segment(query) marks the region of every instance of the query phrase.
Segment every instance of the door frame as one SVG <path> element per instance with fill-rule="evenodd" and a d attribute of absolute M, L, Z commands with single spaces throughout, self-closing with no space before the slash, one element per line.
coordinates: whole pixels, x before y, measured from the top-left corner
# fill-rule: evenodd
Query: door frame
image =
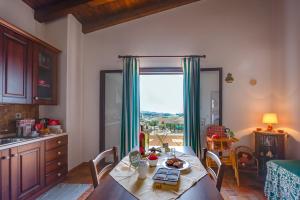
<path fill-rule="evenodd" d="M 123 70 L 119 69 L 120 70 L 101 70 L 100 73 L 100 89 L 99 120 L 99 152 L 103 152 L 105 149 L 105 76 L 106 74 L 115 73 L 122 73 Z M 175 74 L 182 74 L 183 72 L 182 68 L 180 67 L 148 67 L 144 68 L 140 68 L 140 74 L 143 75 L 153 75 L 164 74 L 168 75 Z M 211 67 L 207 68 L 202 68 L 199 70 L 204 71 L 217 71 L 219 74 L 219 114 L 220 118 L 219 121 L 219 125 L 223 125 L 223 72 L 223 68 L 221 67 Z"/>

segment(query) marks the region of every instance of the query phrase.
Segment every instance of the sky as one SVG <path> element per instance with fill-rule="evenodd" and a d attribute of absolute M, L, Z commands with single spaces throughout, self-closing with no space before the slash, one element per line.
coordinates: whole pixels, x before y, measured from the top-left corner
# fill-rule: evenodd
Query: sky
<path fill-rule="evenodd" d="M 174 114 L 179 113 L 183 113 L 183 75 L 140 75 L 140 107 L 141 111 L 148 111 L 157 112 L 172 113 Z"/>

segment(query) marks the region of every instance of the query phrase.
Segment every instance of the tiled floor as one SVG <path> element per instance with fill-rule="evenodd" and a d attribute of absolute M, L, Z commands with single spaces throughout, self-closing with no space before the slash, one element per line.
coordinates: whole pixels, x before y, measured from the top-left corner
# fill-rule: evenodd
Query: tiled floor
<path fill-rule="evenodd" d="M 266 200 L 263 194 L 263 182 L 254 176 L 252 175 L 241 175 L 241 183 L 240 187 L 237 187 L 236 183 L 233 177 L 233 171 L 228 167 L 225 172 L 225 176 L 223 182 L 221 193 L 225 200 Z M 86 164 L 82 164 L 71 171 L 68 175 L 64 182 L 67 183 L 92 183 L 92 181 L 88 165 Z"/>

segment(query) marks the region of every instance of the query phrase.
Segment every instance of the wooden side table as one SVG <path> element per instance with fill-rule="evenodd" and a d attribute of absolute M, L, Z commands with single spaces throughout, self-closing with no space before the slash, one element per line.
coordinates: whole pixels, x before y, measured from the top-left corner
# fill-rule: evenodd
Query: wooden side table
<path fill-rule="evenodd" d="M 266 173 L 266 163 L 267 161 L 276 159 L 280 160 L 285 159 L 285 154 L 288 134 L 287 133 L 283 133 L 259 131 L 254 131 L 255 137 L 255 153 L 259 163 L 259 174 L 265 177 Z"/>

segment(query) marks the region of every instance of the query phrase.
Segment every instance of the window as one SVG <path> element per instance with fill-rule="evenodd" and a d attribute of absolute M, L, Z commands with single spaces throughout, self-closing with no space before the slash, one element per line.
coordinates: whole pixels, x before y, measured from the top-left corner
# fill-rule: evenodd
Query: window
<path fill-rule="evenodd" d="M 160 68 L 141 68 L 140 80 L 141 122 L 145 122 L 149 124 L 148 128 L 151 132 L 150 137 L 151 140 L 150 145 L 161 146 L 159 136 L 165 136 L 164 142 L 169 143 L 169 146 L 181 146 L 183 142 L 183 79 L 182 69 L 178 67 L 162 67 Z M 102 151 L 113 146 L 120 146 L 120 131 L 122 111 L 122 70 L 106 70 L 101 71 L 100 98 L 100 130 L 99 134 L 100 140 L 99 151 Z M 201 68 L 201 96 L 200 100 L 201 108 L 201 131 L 205 133 L 207 125 L 214 124 L 222 124 L 222 68 Z M 176 122 L 176 126 L 166 123 L 171 121 Z M 158 116 L 154 116 L 156 111 Z M 205 142 L 205 138 L 202 138 L 203 142 Z M 163 125 L 159 126 L 160 121 Z M 161 121 L 157 120 L 158 117 Z"/>
<path fill-rule="evenodd" d="M 161 146 L 161 143 L 168 143 L 170 147 L 183 146 L 183 130 L 184 126 L 183 107 L 183 74 L 154 74 L 150 75 L 140 75 L 140 101 L 141 117 L 140 122 L 144 125 L 146 129 L 145 131 L 149 132 L 149 140 L 150 146 Z"/>

